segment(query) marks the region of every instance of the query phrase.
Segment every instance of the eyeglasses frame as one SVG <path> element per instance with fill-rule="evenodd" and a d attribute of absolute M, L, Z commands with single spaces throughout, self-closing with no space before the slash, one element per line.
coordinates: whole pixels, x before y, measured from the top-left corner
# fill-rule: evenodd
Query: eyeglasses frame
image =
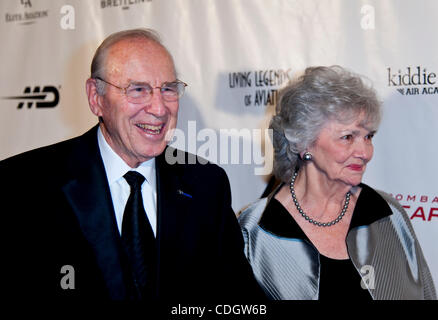
<path fill-rule="evenodd" d="M 152 97 L 154 88 L 155 89 L 160 89 L 160 95 L 165 101 L 172 102 L 176 101 L 184 94 L 185 88 L 189 85 L 184 82 L 178 79 L 174 80 L 176 81 L 171 81 L 173 82 L 182 83 L 184 86 L 184 90 L 182 94 L 178 96 L 179 97 L 175 100 L 166 100 L 162 94 L 161 93 L 162 86 L 154 87 L 147 83 L 151 88 L 152 89 L 151 94 L 152 92 L 151 97 Z M 133 83 L 128 84 L 128 86 L 124 88 L 116 85 L 105 80 L 100 77 L 95 77 L 94 79 L 102 81 L 105 83 L 110 85 L 119 89 L 127 96 L 127 90 L 132 84 Z"/>

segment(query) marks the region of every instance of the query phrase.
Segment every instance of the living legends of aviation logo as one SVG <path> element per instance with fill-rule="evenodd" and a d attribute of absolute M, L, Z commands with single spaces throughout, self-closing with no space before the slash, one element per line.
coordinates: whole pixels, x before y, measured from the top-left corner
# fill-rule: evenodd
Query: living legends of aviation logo
<path fill-rule="evenodd" d="M 389 67 L 387 68 L 388 78 L 388 87 L 394 87 L 402 95 L 427 95 L 438 94 L 437 77 L 437 73 L 428 71 L 426 67 L 417 66 L 413 67 L 409 66 L 404 69 L 400 69 L 394 70 Z"/>
<path fill-rule="evenodd" d="M 34 104 L 36 108 L 53 108 L 57 106 L 59 102 L 59 90 L 54 86 L 43 86 L 42 91 L 40 86 L 31 87 L 27 86 L 24 90 L 22 95 L 11 96 L 3 97 L 3 99 L 10 100 L 14 100 L 18 101 L 17 109 L 22 109 L 25 104 L 29 110 Z"/>
<path fill-rule="evenodd" d="M 277 69 L 257 70 L 233 72 L 228 73 L 228 89 L 235 91 L 240 91 L 242 96 L 241 98 L 244 106 L 247 107 L 255 107 L 259 106 L 264 107 L 272 105 L 276 105 L 278 98 L 278 91 L 280 87 L 291 80 L 292 74 L 292 70 L 290 69 Z"/>

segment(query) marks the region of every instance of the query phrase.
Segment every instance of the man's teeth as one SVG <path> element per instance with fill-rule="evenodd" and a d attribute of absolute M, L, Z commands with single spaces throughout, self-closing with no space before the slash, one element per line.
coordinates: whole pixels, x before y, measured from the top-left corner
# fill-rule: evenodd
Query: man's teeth
<path fill-rule="evenodd" d="M 145 124 L 136 124 L 138 127 L 143 129 L 144 130 L 152 131 L 154 133 L 160 133 L 161 130 L 164 125 L 159 125 L 157 126 Z"/>

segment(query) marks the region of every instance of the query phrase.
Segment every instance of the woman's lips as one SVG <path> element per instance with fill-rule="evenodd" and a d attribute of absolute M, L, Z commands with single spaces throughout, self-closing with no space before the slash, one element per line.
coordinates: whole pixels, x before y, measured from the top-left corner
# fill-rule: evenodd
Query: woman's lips
<path fill-rule="evenodd" d="M 353 164 L 349 164 L 351 165 L 346 166 L 350 169 L 354 171 L 362 171 L 363 169 L 363 165 Z"/>

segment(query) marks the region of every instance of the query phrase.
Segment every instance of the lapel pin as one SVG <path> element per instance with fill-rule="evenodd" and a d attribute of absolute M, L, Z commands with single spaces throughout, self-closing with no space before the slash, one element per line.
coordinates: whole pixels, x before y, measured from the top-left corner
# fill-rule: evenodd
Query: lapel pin
<path fill-rule="evenodd" d="M 189 198 L 192 198 L 192 196 L 186 193 L 179 189 L 177 191 L 178 195 L 179 194 Z"/>

